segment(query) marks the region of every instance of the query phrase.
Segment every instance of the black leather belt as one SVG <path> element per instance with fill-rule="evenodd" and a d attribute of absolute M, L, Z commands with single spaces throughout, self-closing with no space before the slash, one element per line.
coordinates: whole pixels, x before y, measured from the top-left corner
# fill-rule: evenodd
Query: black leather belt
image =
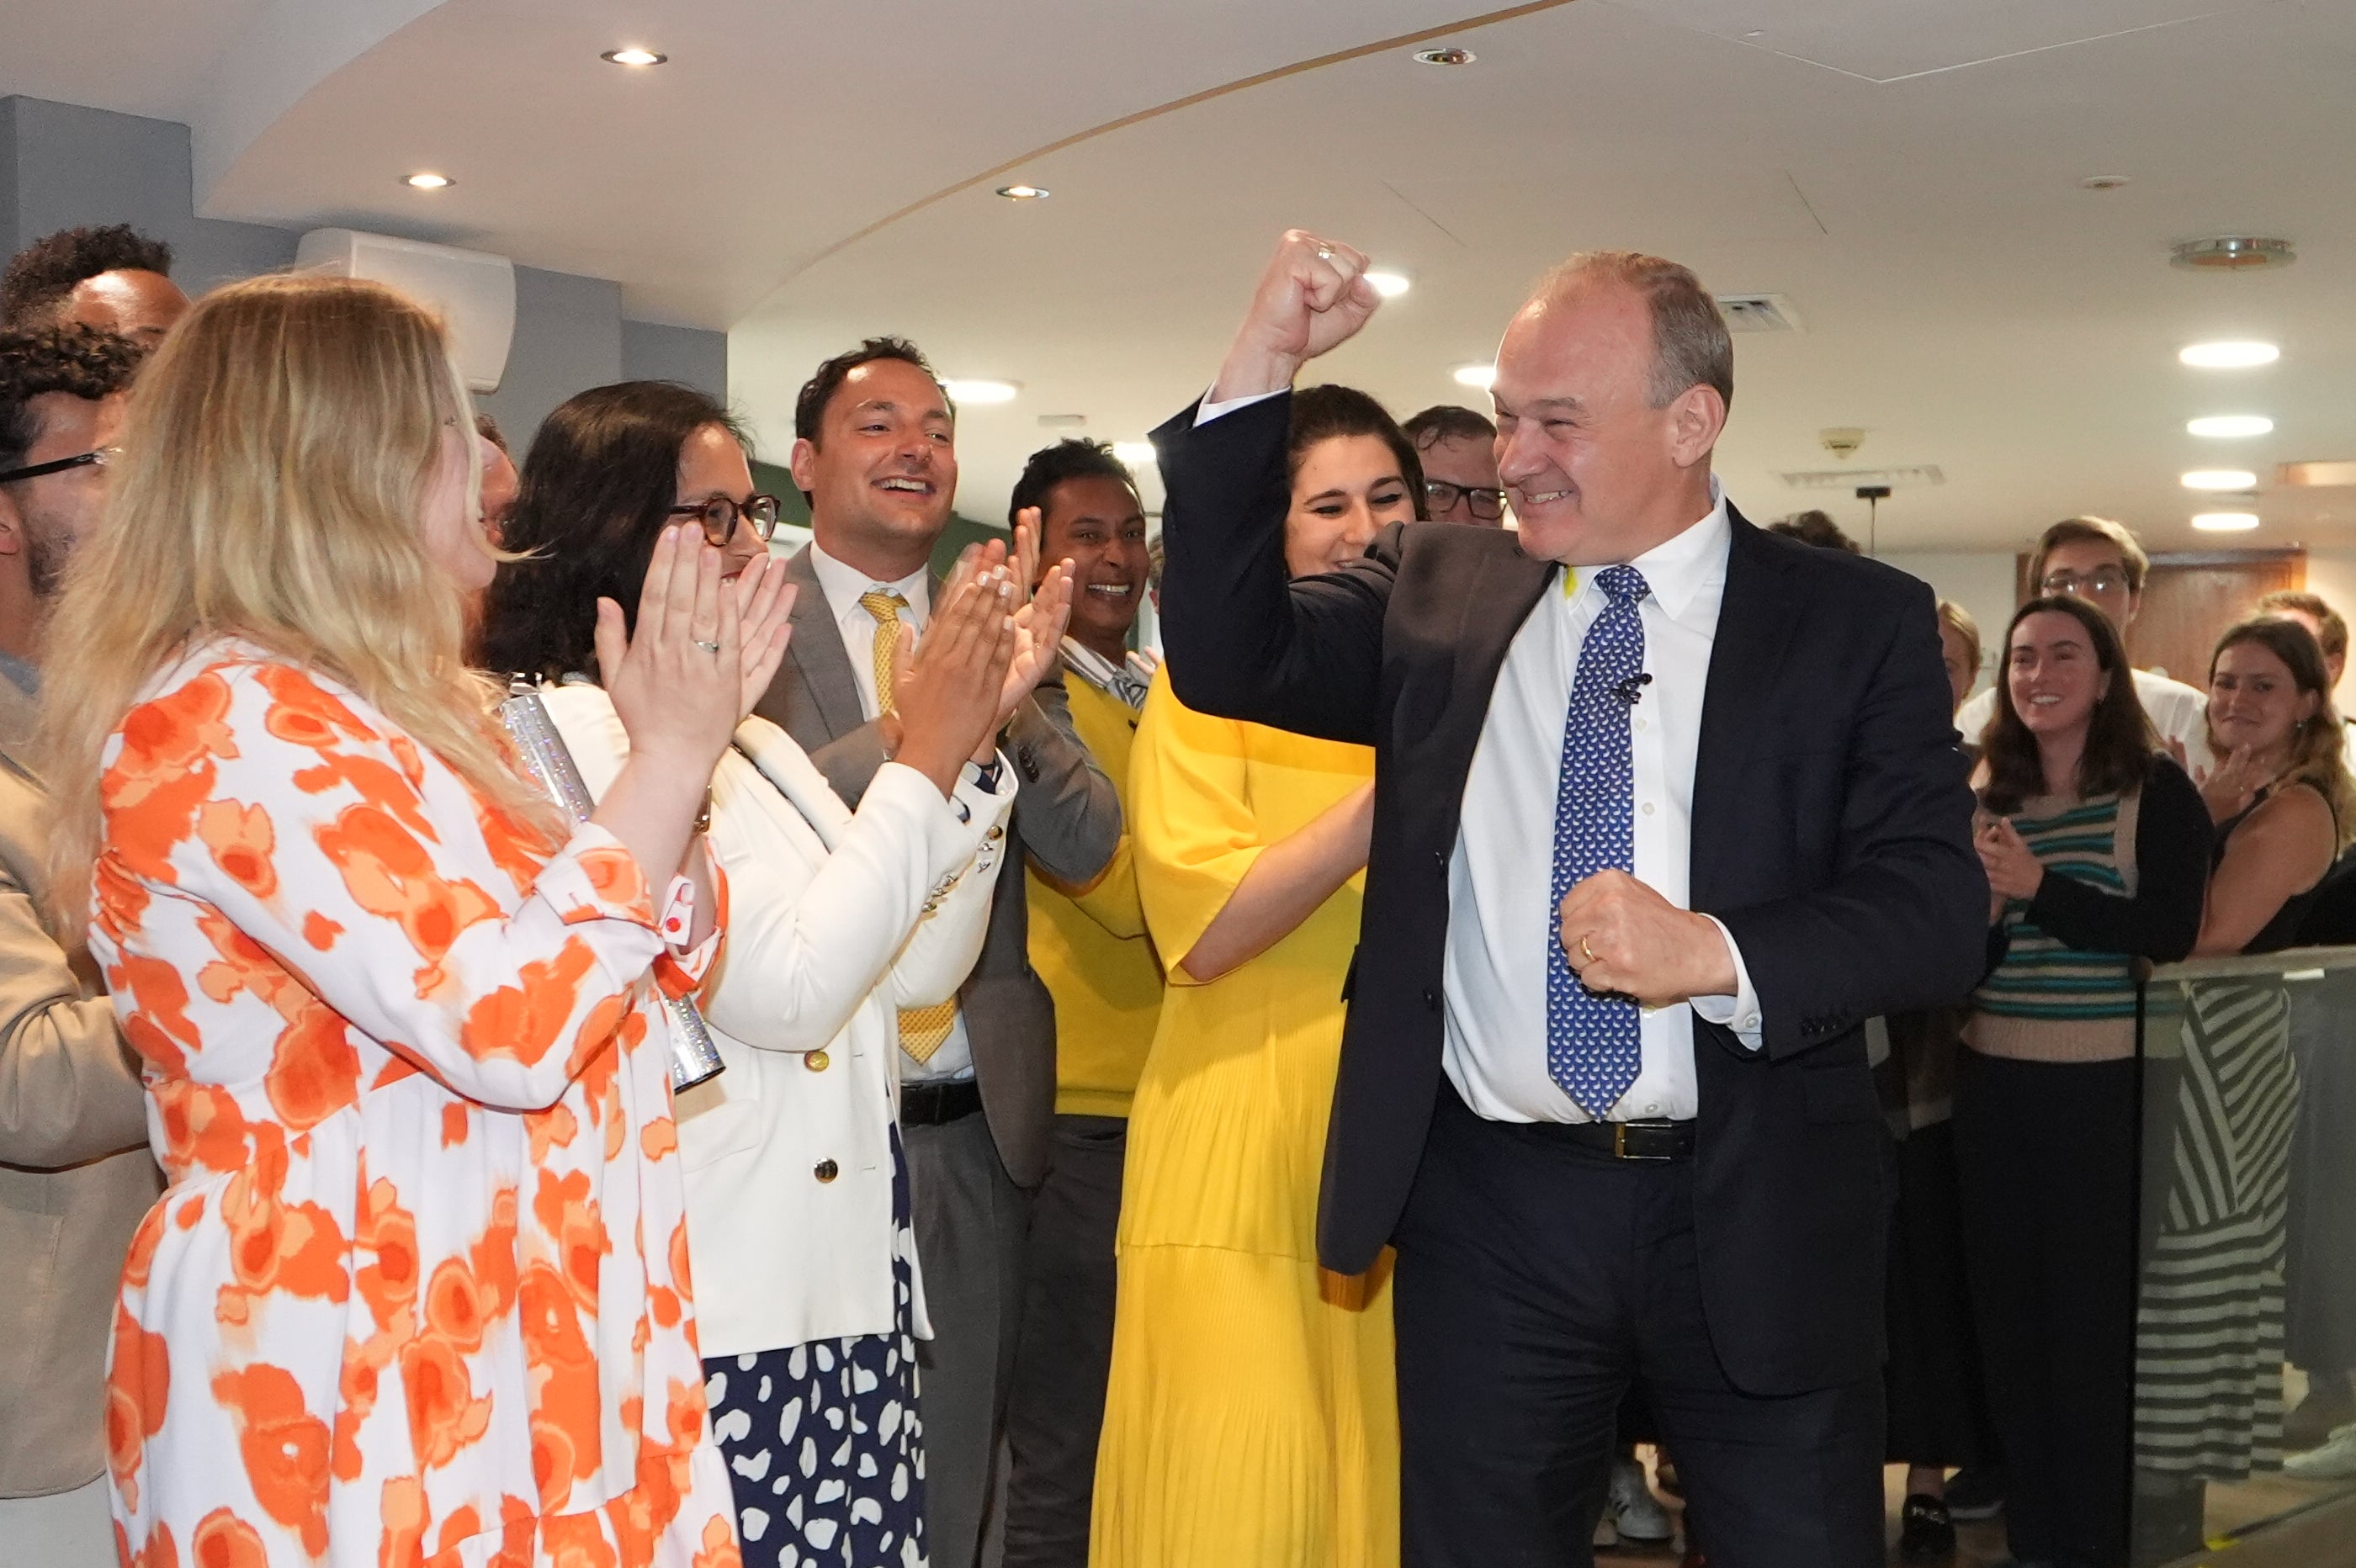
<path fill-rule="evenodd" d="M 1558 1131 L 1571 1142 L 1622 1160 L 1670 1161 L 1691 1158 L 1696 1146 L 1696 1121 L 1648 1120 L 1559 1125 Z"/>
<path fill-rule="evenodd" d="M 982 1103 L 977 1083 L 970 1079 L 902 1085 L 899 1120 L 903 1126 L 929 1126 L 948 1124 L 981 1112 Z"/>

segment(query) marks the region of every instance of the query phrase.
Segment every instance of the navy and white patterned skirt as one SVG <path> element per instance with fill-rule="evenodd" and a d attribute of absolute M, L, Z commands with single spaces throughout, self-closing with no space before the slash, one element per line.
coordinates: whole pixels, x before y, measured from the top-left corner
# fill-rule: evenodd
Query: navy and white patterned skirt
<path fill-rule="evenodd" d="M 892 1132 L 895 1327 L 891 1332 L 821 1340 L 778 1349 L 704 1360 L 712 1431 L 730 1467 L 744 1568 L 926 1568 L 924 1463 L 912 1302 L 913 1239 L 907 1172 L 896 1127 Z"/>

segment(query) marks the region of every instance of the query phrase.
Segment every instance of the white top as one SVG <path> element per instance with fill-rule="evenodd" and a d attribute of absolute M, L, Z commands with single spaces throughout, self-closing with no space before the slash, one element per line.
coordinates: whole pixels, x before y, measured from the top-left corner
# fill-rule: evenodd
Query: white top
<path fill-rule="evenodd" d="M 898 593 L 907 603 L 901 618 L 921 635 L 929 620 L 930 575 L 928 567 L 892 582 L 878 581 L 833 557 L 814 541 L 810 547 L 811 562 L 841 634 L 860 695 L 863 719 L 873 721 L 881 710 L 873 661 L 877 621 L 859 602 L 863 593 L 877 592 Z M 950 1033 L 926 1062 L 899 1052 L 898 1070 L 904 1083 L 937 1083 L 974 1078 L 971 1044 L 961 1008 L 953 1020 Z"/>
<path fill-rule="evenodd" d="M 1445 1072 L 1475 1113 L 1496 1121 L 1580 1122 L 1590 1118 L 1550 1077 L 1547 1062 L 1547 962 L 1558 933 L 1551 885 L 1555 815 L 1569 703 L 1585 635 L 1609 601 L 1594 581 L 1600 569 L 1564 569 L 1515 635 L 1493 691 L 1460 808 L 1462 827 L 1450 868 L 1451 905 L 1445 959 Z M 1639 605 L 1648 682 L 1632 713 L 1633 875 L 1678 908 L 1689 907 L 1690 815 L 1698 738 L 1732 532 L 1722 491 L 1712 479 L 1713 509 L 1695 525 L 1631 561 L 1651 591 Z M 1641 1069 L 1633 1085 L 1605 1119 L 1692 1118 L 1697 1111 L 1693 1014 L 1731 1028 L 1748 1049 L 1761 1045 L 1761 1011 L 1739 949 L 1719 923 L 1736 965 L 1738 994 L 1645 1009 L 1640 1021 Z"/>
<path fill-rule="evenodd" d="M 710 846 L 726 878 L 726 940 L 699 997 L 726 1071 L 675 1097 L 701 1351 L 707 1357 L 749 1353 L 894 1328 L 892 1130 L 896 1115 L 896 1008 L 946 1000 L 971 968 L 984 940 L 1012 796 L 960 783 L 955 806 L 923 775 L 896 763 L 880 767 L 854 816 L 784 731 L 759 718 L 745 720 L 713 776 Z M 581 683 L 546 690 L 547 707 L 594 795 L 609 786 L 626 752 L 626 736 L 604 690 Z M 911 1309 L 919 1336 L 931 1334 L 915 1257 L 905 1255 L 916 1285 Z"/>
<path fill-rule="evenodd" d="M 2177 741 L 2183 749 L 2187 769 L 2197 781 L 2213 767 L 2216 762 L 2208 743 L 2206 695 L 2198 688 L 2168 677 L 2139 669 L 2131 670 L 2136 694 L 2154 727 L 2163 740 Z M 1956 715 L 1956 725 L 1964 742 L 1977 746 L 1995 712 L 1997 695 L 1993 685 L 1968 699 Z M 1994 677 L 1998 681 L 2007 677 L 2001 657 Z"/>

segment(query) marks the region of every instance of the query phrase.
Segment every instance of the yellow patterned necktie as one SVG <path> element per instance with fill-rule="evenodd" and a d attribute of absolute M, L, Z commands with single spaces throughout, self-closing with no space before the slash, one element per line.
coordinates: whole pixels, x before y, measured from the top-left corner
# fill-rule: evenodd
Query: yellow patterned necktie
<path fill-rule="evenodd" d="M 894 712 L 894 658 L 901 623 L 900 613 L 907 604 L 900 594 L 878 590 L 862 593 L 858 603 L 877 623 L 873 644 L 873 667 L 879 713 Z M 956 1002 L 950 1001 L 922 1008 L 901 1009 L 898 1018 L 901 1050 L 920 1064 L 928 1062 L 950 1035 L 956 1015 Z"/>

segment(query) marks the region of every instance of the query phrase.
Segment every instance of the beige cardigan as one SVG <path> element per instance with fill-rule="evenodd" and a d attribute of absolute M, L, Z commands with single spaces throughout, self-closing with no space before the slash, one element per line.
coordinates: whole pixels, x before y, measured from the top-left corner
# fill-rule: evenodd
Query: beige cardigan
<path fill-rule="evenodd" d="M 11 751 L 21 734 L 21 712 L 0 713 L 0 1497 L 40 1496 L 81 1487 L 103 1471 L 104 1364 L 121 1270 L 131 1236 L 161 1191 L 161 1176 L 147 1149 L 146 1099 L 115 1019 L 79 940 L 63 949 L 42 921 L 45 795 Z"/>

